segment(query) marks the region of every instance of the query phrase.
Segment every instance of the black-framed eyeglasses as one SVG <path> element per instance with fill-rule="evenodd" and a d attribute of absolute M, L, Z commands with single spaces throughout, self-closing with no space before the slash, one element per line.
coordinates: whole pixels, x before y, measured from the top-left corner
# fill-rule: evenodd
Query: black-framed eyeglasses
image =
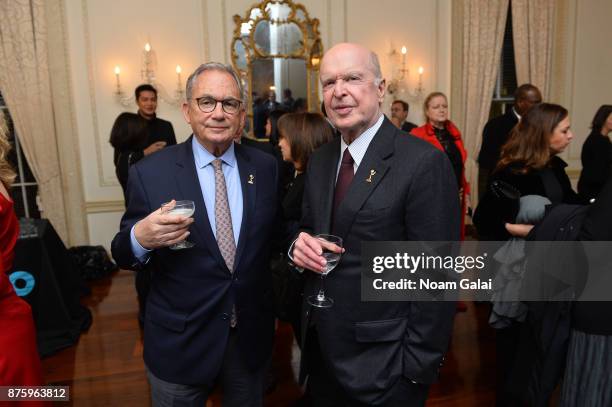
<path fill-rule="evenodd" d="M 221 103 L 222 109 L 225 113 L 230 114 L 234 114 L 239 111 L 242 104 L 241 100 L 230 98 L 231 99 L 218 100 L 209 96 L 203 96 L 205 97 L 196 98 L 195 100 L 200 110 L 204 113 L 208 113 L 212 112 L 216 109 L 217 103 Z"/>

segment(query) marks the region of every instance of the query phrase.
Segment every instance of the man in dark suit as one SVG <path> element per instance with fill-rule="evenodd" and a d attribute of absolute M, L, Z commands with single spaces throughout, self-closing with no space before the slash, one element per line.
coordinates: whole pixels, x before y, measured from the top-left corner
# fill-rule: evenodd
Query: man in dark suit
<path fill-rule="evenodd" d="M 411 130 L 417 127 L 414 123 L 406 121 L 409 111 L 409 105 L 407 102 L 398 99 L 393 101 L 391 107 L 391 119 L 392 123 L 405 132 L 410 133 Z"/>
<path fill-rule="evenodd" d="M 320 77 L 327 114 L 342 136 L 318 149 L 312 156 L 307 169 L 303 208 L 302 229 L 290 251 L 296 265 L 307 269 L 304 297 L 315 294 L 320 287 L 319 273 L 324 269 L 325 260 L 322 256 L 322 244 L 338 253 L 341 249 L 315 239 L 314 234 L 329 233 L 343 237 L 345 250 L 338 266 L 325 278 L 325 293 L 335 301 L 331 308 L 316 308 L 304 303 L 302 332 L 303 348 L 301 376 L 308 375 L 308 392 L 314 406 L 424 406 L 429 384 L 436 380 L 451 335 L 455 302 L 362 302 L 360 297 L 361 245 L 362 241 L 446 241 L 458 239 L 460 223 L 458 193 L 449 162 L 443 153 L 415 137 L 407 137 L 384 116 L 381 110 L 385 90 L 377 55 L 356 44 L 337 44 L 326 53 L 321 63 Z"/>
<path fill-rule="evenodd" d="M 193 136 L 183 143 L 162 150 L 131 167 L 128 183 L 128 206 L 112 244 L 113 255 L 120 267 L 137 268 L 146 263 L 154 265 L 148 301 L 144 333 L 144 354 L 154 406 L 203 406 L 215 382 L 220 382 L 224 390 L 223 406 L 262 406 L 266 365 L 270 359 L 273 335 L 273 318 L 269 304 L 268 245 L 276 219 L 277 197 L 277 164 L 271 155 L 232 142 L 242 131 L 246 115 L 240 80 L 231 67 L 216 63 L 208 63 L 199 67 L 188 79 L 183 114 L 193 130 Z M 193 200 L 196 208 L 193 219 L 159 210 L 161 204 L 173 200 Z M 172 251 L 169 246 L 188 238 L 195 247 Z"/>
<path fill-rule="evenodd" d="M 514 103 L 512 108 L 507 111 L 504 115 L 498 116 L 488 121 L 484 128 L 481 149 L 477 159 L 479 167 L 478 186 L 479 196 L 481 199 L 486 190 L 490 173 L 494 170 L 499 160 L 502 147 L 509 138 L 511 131 L 519 121 L 520 117 L 526 113 L 531 107 L 542 102 L 542 97 L 538 88 L 531 84 L 523 84 L 517 88 L 514 97 Z"/>

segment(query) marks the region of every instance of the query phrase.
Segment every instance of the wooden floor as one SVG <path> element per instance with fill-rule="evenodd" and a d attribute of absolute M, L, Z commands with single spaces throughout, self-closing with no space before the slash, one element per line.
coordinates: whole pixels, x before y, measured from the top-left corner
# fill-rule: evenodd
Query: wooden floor
<path fill-rule="evenodd" d="M 70 386 L 71 406 L 148 406 L 150 402 L 148 385 L 144 371 L 141 334 L 136 318 L 137 308 L 132 272 L 120 271 L 109 278 L 92 283 L 92 295 L 83 299 L 83 303 L 93 312 L 93 323 L 89 331 L 82 335 L 77 345 L 43 360 L 43 369 L 46 382 L 50 384 Z M 468 312 L 457 313 L 451 347 L 439 381 L 431 388 L 428 406 L 435 407 L 492 406 L 494 398 L 495 365 L 494 354 L 494 336 L 486 321 L 487 310 L 485 306 L 477 306 L 468 302 Z M 290 326 L 279 324 L 273 366 L 278 386 L 266 396 L 266 407 L 289 406 L 300 397 L 301 391 L 295 380 L 295 372 L 298 362 L 299 354 L 294 345 Z M 208 407 L 221 405 L 217 394 L 208 402 Z"/>

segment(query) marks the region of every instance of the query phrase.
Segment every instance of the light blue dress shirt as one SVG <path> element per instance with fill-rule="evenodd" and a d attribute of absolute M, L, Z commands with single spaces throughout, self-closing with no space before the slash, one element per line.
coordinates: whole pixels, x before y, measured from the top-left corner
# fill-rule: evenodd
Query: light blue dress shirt
<path fill-rule="evenodd" d="M 220 158 L 222 161 L 222 167 L 225 179 L 232 222 L 233 233 L 236 245 L 238 245 L 239 237 L 243 215 L 243 197 L 237 160 L 236 160 L 234 143 L 233 142 Z M 192 140 L 192 146 L 197 173 L 206 208 L 195 208 L 196 212 L 206 210 L 212 231 L 216 239 L 215 200 L 215 182 L 214 169 L 211 162 L 217 158 L 201 145 L 194 136 Z M 132 226 L 131 235 L 132 250 L 136 258 L 143 263 L 147 262 L 150 251 L 142 247 L 135 238 L 134 229 Z M 170 196 L 168 200 L 173 199 Z"/>
<path fill-rule="evenodd" d="M 356 173 L 359 166 L 365 155 L 372 140 L 382 125 L 385 116 L 381 114 L 377 121 L 369 128 L 353 140 L 353 142 L 349 145 L 345 142 L 343 137 L 341 137 L 340 159 L 338 163 L 336 175 L 336 181 L 340 170 L 343 153 L 347 147 L 354 161 L 354 173 Z"/>

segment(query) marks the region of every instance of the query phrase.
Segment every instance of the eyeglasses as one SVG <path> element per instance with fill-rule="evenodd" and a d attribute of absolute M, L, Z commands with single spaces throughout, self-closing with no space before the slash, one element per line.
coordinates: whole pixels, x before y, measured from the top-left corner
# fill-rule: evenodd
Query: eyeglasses
<path fill-rule="evenodd" d="M 221 103 L 222 109 L 225 113 L 230 114 L 234 114 L 238 112 L 242 104 L 240 100 L 235 99 L 231 99 L 217 100 L 214 98 L 207 96 L 196 98 L 195 100 L 200 110 L 204 113 L 208 113 L 212 112 L 216 109 L 217 103 Z"/>

